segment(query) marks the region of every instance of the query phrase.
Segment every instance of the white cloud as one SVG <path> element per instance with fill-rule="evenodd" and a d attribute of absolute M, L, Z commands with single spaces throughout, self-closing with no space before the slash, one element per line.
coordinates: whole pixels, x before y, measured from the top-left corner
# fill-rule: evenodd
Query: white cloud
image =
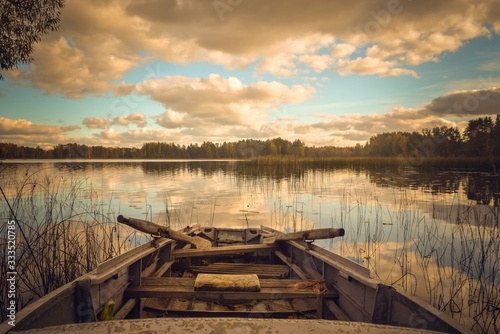
<path fill-rule="evenodd" d="M 114 118 L 113 123 L 116 124 L 123 126 L 129 126 L 130 124 L 134 124 L 138 127 L 142 128 L 146 126 L 147 124 L 146 116 L 143 114 L 136 112 L 134 112 L 130 114 L 125 116 L 121 116 Z"/>
<path fill-rule="evenodd" d="M 107 129 L 114 125 L 118 125 L 126 127 L 131 126 L 129 125 L 134 124 L 141 129 L 147 125 L 147 120 L 145 115 L 137 112 L 130 113 L 132 114 L 116 117 L 112 120 L 107 119 L 100 117 L 86 117 L 81 123 L 90 129 Z"/>
<path fill-rule="evenodd" d="M 127 94 L 131 87 L 120 82 L 129 70 L 158 58 L 170 63 L 181 64 L 197 61 L 221 64 L 229 69 L 244 68 L 255 63 L 257 71 L 284 77 L 298 74 L 301 70 L 299 65 L 304 64 L 316 71 L 338 70 L 343 74 L 355 74 L 390 76 L 409 75 L 417 77 L 418 73 L 405 67 L 438 60 L 443 53 L 457 51 L 467 40 L 500 31 L 500 12 L 495 0 L 476 2 L 456 0 L 444 0 L 430 7 L 423 1 L 401 2 L 396 11 L 391 12 L 387 1 L 362 0 L 355 4 L 336 1 L 314 1 L 305 6 L 300 0 L 274 1 L 255 0 L 236 7 L 221 22 L 211 1 L 185 0 L 181 2 L 174 0 L 100 1 L 74 0 L 67 2 L 63 12 L 60 31 L 50 34 L 34 47 L 34 61 L 27 69 L 6 73 L 16 82 L 31 85 L 49 94 L 60 93 L 71 98 L 79 98 L 91 94 L 115 93 Z M 330 66 L 335 59 L 343 59 L 342 63 L 334 67 Z M 348 59 L 356 52 L 357 59 Z"/>
<path fill-rule="evenodd" d="M 358 143 L 364 144 L 371 137 L 382 132 L 405 131 L 410 132 L 440 126 L 458 126 L 462 131 L 468 120 L 472 118 L 497 115 L 500 104 L 500 87 L 486 87 L 481 89 L 454 91 L 436 98 L 420 108 L 410 108 L 403 106 L 395 106 L 383 114 L 355 114 L 333 115 L 328 114 L 308 115 L 319 120 L 315 122 L 304 122 L 301 117 L 287 113 L 286 109 L 277 109 L 275 117 L 270 120 L 267 111 L 247 119 L 245 115 L 254 115 L 249 110 L 265 107 L 274 108 L 284 102 L 290 103 L 303 100 L 312 93 L 309 87 L 296 86 L 288 87 L 280 83 L 262 82 L 249 86 L 236 79 L 224 79 L 216 75 L 206 78 L 169 77 L 142 83 L 143 93 L 148 93 L 166 106 L 171 105 L 165 112 L 152 118 L 158 124 L 145 127 L 135 127 L 131 129 L 113 126 L 122 121 L 128 125 L 142 123 L 143 117 L 135 114 L 109 120 L 97 117 L 86 117 L 82 123 L 89 128 L 103 130 L 89 138 L 73 137 L 79 126 L 58 126 L 33 123 L 27 120 L 0 117 L 0 142 L 14 142 L 20 145 L 49 147 L 58 143 L 75 142 L 92 145 L 140 147 L 144 142 L 160 141 L 184 144 L 207 141 L 220 142 L 250 138 L 265 139 L 280 137 L 288 140 L 301 139 L 308 145 L 323 145 L 352 146 Z M 171 90 L 181 91 L 187 87 L 192 87 L 194 95 L 162 94 Z M 214 106 L 218 107 L 222 114 L 211 111 Z M 190 101 L 188 96 L 197 96 L 197 101 Z M 206 99 L 213 100 L 215 104 L 208 104 Z M 237 108 L 233 104 L 233 100 L 238 104 Z"/>
<path fill-rule="evenodd" d="M 329 55 L 318 55 L 317 52 L 323 48 L 330 47 L 334 40 L 332 36 L 318 33 L 309 33 L 303 36 L 295 38 L 288 38 L 282 41 L 278 41 L 262 51 L 263 60 L 257 67 L 257 71 L 262 72 L 269 72 L 277 76 L 286 77 L 299 73 L 298 63 L 300 62 L 312 68 L 317 71 L 321 71 L 326 70 L 331 63 L 332 59 Z"/>
<path fill-rule="evenodd" d="M 146 81 L 137 85 L 137 90 L 140 94 L 147 95 L 164 106 L 167 111 L 163 114 L 156 117 L 156 121 L 160 125 L 168 128 L 179 127 L 186 128 L 224 126 L 246 126 L 251 127 L 256 126 L 265 120 L 268 110 L 275 109 L 286 103 L 295 103 L 302 102 L 311 97 L 315 90 L 311 86 L 296 85 L 289 87 L 281 83 L 260 81 L 250 85 L 246 85 L 236 78 L 232 77 L 225 79 L 214 73 L 205 78 L 191 78 L 180 76 L 169 76 L 159 79 Z"/>
<path fill-rule="evenodd" d="M 81 127 L 75 126 L 57 126 L 42 124 L 37 124 L 25 119 L 12 119 L 4 117 L 0 117 L 0 136 L 11 135 L 48 135 L 64 133 L 76 130 Z"/>
<path fill-rule="evenodd" d="M 332 49 L 332 55 L 337 58 L 345 58 L 349 56 L 356 50 L 356 46 L 346 43 L 340 43 L 335 45 Z"/>
<path fill-rule="evenodd" d="M 158 125 L 159 125 L 165 128 L 180 128 L 184 127 L 185 121 L 185 119 L 187 115 L 186 113 L 179 112 L 169 109 L 169 110 L 160 115 L 154 117 L 154 119 L 156 119 Z"/>
<path fill-rule="evenodd" d="M 134 56 L 116 57 L 111 54 L 101 53 L 91 55 L 84 50 L 72 47 L 66 39 L 61 37 L 52 39 L 48 38 L 35 48 L 34 56 L 36 60 L 26 70 L 18 71 L 15 76 L 10 76 L 14 83 L 25 84 L 31 84 L 36 88 L 49 94 L 55 94 L 59 93 L 71 98 L 81 98 L 90 94 L 101 94 L 115 89 L 119 90 L 121 85 L 112 83 L 112 81 L 121 79 L 126 72 L 134 66 Z M 100 36 L 96 36 L 95 44 L 111 53 L 115 50 L 119 53 L 112 41 L 107 40 L 99 41 Z"/>
<path fill-rule="evenodd" d="M 300 119 L 281 110 L 279 117 L 269 121 L 256 122 L 255 124 L 218 124 L 210 119 L 185 119 L 191 115 L 170 110 L 156 117 L 157 122 L 165 129 L 148 129 L 124 132 L 116 142 L 125 143 L 129 142 L 131 146 L 137 146 L 137 142 L 166 139 L 184 143 L 209 141 L 231 141 L 246 138 L 266 139 L 279 137 L 291 140 L 299 138 L 309 145 L 323 145 L 352 146 L 358 143 L 363 144 L 373 136 L 380 133 L 398 131 L 419 132 L 423 129 L 444 126 L 457 126 L 462 130 L 469 119 L 478 117 L 495 116 L 500 105 L 500 93 L 499 88 L 492 87 L 477 90 L 457 91 L 437 97 L 424 106 L 417 108 L 410 108 L 402 106 L 395 106 L 383 114 L 355 114 L 333 115 L 328 114 L 310 115 L 319 118 L 318 122 L 305 123 Z M 465 102 L 476 97 L 480 102 L 476 109 L 469 111 L 465 109 L 473 106 L 472 102 Z M 147 140 L 144 134 L 146 130 L 156 135 L 150 135 L 151 140 Z M 456 111 L 459 104 L 465 112 Z M 244 85 L 242 89 L 249 87 Z"/>
<path fill-rule="evenodd" d="M 344 115 L 303 126 L 296 115 L 283 115 L 279 120 L 268 123 L 269 113 L 291 103 L 302 103 L 315 93 L 315 88 L 300 82 L 313 82 L 318 86 L 320 80 L 311 78 L 311 71 L 319 78 L 327 71 L 336 71 L 343 75 L 409 76 L 418 77 L 418 71 L 412 66 L 440 60 L 443 54 L 456 51 L 471 39 L 500 32 L 500 11 L 496 0 L 477 1 L 445 0 L 434 3 L 430 10 L 426 1 L 401 1 L 399 11 L 389 14 L 387 0 L 361 0 L 355 4 L 338 1 L 314 1 L 305 6 L 302 0 L 272 1 L 256 0 L 236 6 L 220 20 L 210 1 L 182 0 L 69 0 L 64 10 L 60 30 L 44 37 L 34 50 L 35 62 L 26 67 L 8 72 L 11 82 L 30 85 L 48 94 L 61 94 L 70 98 L 82 98 L 89 95 L 113 94 L 124 95 L 139 92 L 144 99 L 150 97 L 165 107 L 165 112 L 152 118 L 155 123 L 150 130 L 145 113 L 134 113 L 113 118 L 87 117 L 82 122 L 87 128 L 103 130 L 93 140 L 114 145 L 129 144 L 135 146 L 142 140 L 193 142 L 204 139 L 278 136 L 292 138 L 298 134 L 317 144 L 332 140 L 338 145 L 352 143 L 377 132 L 397 129 L 418 131 L 433 124 L 452 124 L 449 120 L 498 112 L 498 92 L 494 83 L 478 87 L 477 91 L 456 91 L 434 99 L 426 106 L 416 109 L 397 107 L 383 115 Z M 227 69 L 241 69 L 249 66 L 257 72 L 256 77 L 267 78 L 271 75 L 291 78 L 296 85 L 287 85 L 274 81 L 245 82 L 236 78 L 224 78 L 215 74 L 205 78 L 196 78 L 169 75 L 157 69 L 147 70 L 139 84 L 124 82 L 125 75 L 138 66 L 158 59 L 173 64 L 196 62 L 221 64 Z M 42 125 L 3 119 L 2 139 L 23 136 L 25 143 L 39 135 L 33 143 L 59 138 L 63 142 L 72 128 Z M 498 64 L 494 59 L 482 65 L 481 70 L 496 71 Z M 470 88 L 464 80 L 451 82 L 455 89 Z M 461 113 L 454 109 L 457 104 L 463 107 Z"/>
<path fill-rule="evenodd" d="M 81 128 L 78 126 L 58 126 L 43 124 L 37 124 L 25 119 L 13 119 L 5 117 L 0 117 L 0 142 L 15 143 L 19 145 L 24 145 L 32 147 L 40 146 L 44 148 L 48 146 L 67 141 L 68 137 L 67 134 Z"/>
<path fill-rule="evenodd" d="M 333 60 L 331 56 L 327 55 L 316 55 L 312 54 L 314 55 L 306 55 L 299 57 L 300 61 L 312 68 L 317 72 L 320 72 L 325 70 L 329 68 L 333 62 Z"/>
<path fill-rule="evenodd" d="M 82 122 L 83 125 L 90 129 L 103 129 L 107 128 L 112 125 L 112 122 L 101 117 L 86 117 Z"/>
<path fill-rule="evenodd" d="M 423 129 L 445 126 L 455 126 L 463 130 L 465 122 L 472 118 L 488 116 L 494 116 L 499 113 L 500 99 L 500 88 L 493 87 L 475 90 L 467 90 L 451 92 L 445 95 L 436 98 L 421 108 L 408 108 L 401 106 L 396 106 L 384 114 L 348 114 L 337 116 L 327 115 L 317 115 L 317 117 L 325 120 L 315 123 L 294 126 L 294 133 L 300 133 L 301 138 L 309 138 L 305 141 L 310 144 L 312 139 L 317 145 L 328 142 L 328 138 L 336 145 L 342 146 L 347 145 L 351 146 L 357 143 L 364 143 L 371 137 L 377 134 L 396 131 L 419 132 Z"/>
<path fill-rule="evenodd" d="M 384 61 L 379 58 L 367 57 L 363 58 L 359 57 L 354 60 L 350 60 L 340 59 L 337 63 L 337 70 L 341 75 L 356 74 L 366 75 L 393 76 L 410 75 L 418 79 L 418 75 L 415 71 L 396 67 L 397 63 L 394 61 Z"/>

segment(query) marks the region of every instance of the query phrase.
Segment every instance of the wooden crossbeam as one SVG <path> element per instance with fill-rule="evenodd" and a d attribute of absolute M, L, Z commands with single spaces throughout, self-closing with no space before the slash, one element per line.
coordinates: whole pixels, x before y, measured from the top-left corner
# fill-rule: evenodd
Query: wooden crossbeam
<path fill-rule="evenodd" d="M 195 280 L 194 289 L 196 291 L 235 291 L 260 292 L 260 282 L 256 274 L 198 274 Z"/>
<path fill-rule="evenodd" d="M 129 299 L 119 311 L 113 316 L 113 320 L 120 320 L 125 319 L 125 318 L 130 312 L 133 308 L 138 302 L 138 299 Z"/>
<path fill-rule="evenodd" d="M 285 265 L 252 264 L 242 263 L 215 263 L 207 266 L 191 266 L 190 268 L 193 272 L 198 273 L 228 274 L 257 274 L 259 278 L 265 279 L 266 278 L 275 278 L 286 277 L 289 271 L 289 267 Z"/>
<path fill-rule="evenodd" d="M 345 321 L 351 321 L 351 320 L 339 306 L 332 300 L 326 300 L 324 301 L 326 306 L 330 311 L 335 316 L 336 320 Z"/>
<path fill-rule="evenodd" d="M 281 318 L 285 319 L 294 316 L 298 316 L 306 314 L 315 313 L 317 309 L 297 310 L 273 311 L 220 311 L 198 310 L 183 310 L 151 307 L 147 306 L 147 311 L 166 313 L 170 316 L 193 317 L 221 317 L 225 318 L 229 317 L 234 318 L 234 317 L 241 318 L 270 318 L 274 319 Z"/>
<path fill-rule="evenodd" d="M 175 287 L 177 286 L 189 288 L 194 288 L 195 278 L 186 278 L 164 277 L 143 277 L 142 280 L 142 286 L 171 287 Z M 261 279 L 260 282 L 261 288 L 280 288 L 284 289 L 291 285 L 301 282 L 301 280 L 281 279 Z"/>
<path fill-rule="evenodd" d="M 152 276 L 155 277 L 161 277 L 174 263 L 174 261 L 169 261 L 162 265 L 160 269 L 159 269 L 155 272 L 154 272 Z"/>
<path fill-rule="evenodd" d="M 239 254 L 258 252 L 267 252 L 273 251 L 277 249 L 277 245 L 259 244 L 255 244 L 253 245 L 240 245 L 232 246 L 216 247 L 208 249 L 184 249 L 174 250 L 172 254 L 174 258 L 196 257 L 200 257 L 204 256 L 209 257 L 218 255 Z"/>
<path fill-rule="evenodd" d="M 242 300 L 262 300 L 267 299 L 271 300 L 284 299 L 294 299 L 315 298 L 319 296 L 312 288 L 302 289 L 280 288 L 261 288 L 260 292 L 221 291 L 194 291 L 194 287 L 174 286 L 140 286 L 136 287 L 129 287 L 125 293 L 130 298 L 183 298 L 188 299 L 195 298 L 199 300 L 221 301 Z M 327 298 L 334 298 L 338 297 L 338 292 L 329 290 L 320 296 Z"/>
<path fill-rule="evenodd" d="M 305 279 L 309 279 L 311 275 L 307 273 L 304 272 L 300 267 L 295 264 L 291 263 L 287 257 L 282 253 L 279 251 L 275 251 L 275 255 L 279 258 L 293 270 L 300 278 Z M 318 279 L 319 278 L 320 280 L 321 276 L 319 277 L 318 278 L 315 274 L 314 278 Z"/>

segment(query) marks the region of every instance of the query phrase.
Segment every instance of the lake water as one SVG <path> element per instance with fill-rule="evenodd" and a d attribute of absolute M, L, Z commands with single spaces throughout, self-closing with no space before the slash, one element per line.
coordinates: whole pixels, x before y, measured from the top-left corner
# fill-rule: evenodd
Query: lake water
<path fill-rule="evenodd" d="M 385 169 L 288 169 L 281 167 L 256 167 L 239 161 L 142 161 L 138 160 L 74 161 L 52 161 L 7 161 L 0 164 L 0 185 L 11 202 L 21 202 L 25 196 L 37 207 L 51 205 L 59 209 L 50 211 L 53 219 L 84 220 L 91 216 L 105 223 L 114 224 L 119 214 L 148 220 L 175 228 L 195 224 L 240 227 L 265 225 L 284 231 L 329 227 L 344 227 L 346 236 L 317 243 L 371 269 L 373 276 L 428 301 L 479 332 L 491 332 L 499 328 L 500 304 L 500 229 L 499 224 L 500 186 L 499 175 L 470 170 L 433 170 L 424 172 L 412 169 L 394 171 Z M 47 213 L 39 208 L 37 212 L 18 217 L 27 223 Z M 129 239 L 130 231 L 116 225 L 116 234 Z M 0 219 L 8 219 L 8 209 L 2 199 Z M 148 236 L 134 234 L 134 244 L 148 241 Z"/>

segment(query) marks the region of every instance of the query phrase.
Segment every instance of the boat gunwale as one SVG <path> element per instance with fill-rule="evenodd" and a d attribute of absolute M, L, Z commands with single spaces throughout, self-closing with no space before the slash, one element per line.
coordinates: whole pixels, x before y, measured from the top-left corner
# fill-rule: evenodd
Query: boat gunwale
<path fill-rule="evenodd" d="M 73 293 L 76 285 L 81 284 L 89 286 L 93 286 L 98 285 L 112 278 L 125 268 L 129 268 L 132 264 L 161 249 L 171 244 L 175 243 L 175 240 L 164 238 L 156 238 L 154 240 L 133 248 L 126 252 L 101 263 L 93 270 L 65 284 L 43 296 L 16 312 L 15 322 L 17 327 L 23 320 L 23 327 L 28 326 L 39 319 L 47 309 L 47 304 L 60 299 L 64 298 Z M 16 328 L 8 324 L 8 319 L 0 324 L 0 333 L 5 333 Z M 37 316 L 33 319 L 28 319 L 33 315 Z"/>
<path fill-rule="evenodd" d="M 62 286 L 23 308 L 16 315 L 16 324 L 27 321 L 21 326 L 25 328 L 38 321 L 45 313 L 53 308 L 57 300 L 68 297 L 74 291 L 74 287 L 78 284 L 83 284 L 90 287 L 97 286 L 113 278 L 118 274 L 127 275 L 124 271 L 153 253 L 171 245 L 175 245 L 177 241 L 166 238 L 156 238 L 152 241 L 143 244 L 100 264 L 97 268 Z M 379 289 L 386 288 L 394 290 L 394 293 L 402 296 L 452 327 L 464 332 L 471 332 L 450 316 L 432 306 L 396 287 L 390 286 L 377 279 L 370 277 L 366 270 L 358 264 L 344 258 L 340 261 L 340 256 L 321 247 L 305 241 L 297 241 L 287 240 L 278 242 L 269 248 L 269 252 L 274 248 L 287 249 L 287 247 L 295 248 L 300 252 L 308 254 L 344 274 L 346 279 L 353 279 L 379 293 Z M 6 332 L 13 329 L 6 320 L 0 326 L 0 332 Z M 169 260 L 176 260 L 175 253 L 172 246 Z M 260 231 L 276 231 L 265 226 L 261 226 Z M 231 228 L 223 228 L 211 227 L 221 230 L 235 230 Z M 339 288 L 338 293 L 343 293 Z M 29 318 L 35 316 L 34 320 Z M 360 271 L 355 270 L 361 267 Z"/>

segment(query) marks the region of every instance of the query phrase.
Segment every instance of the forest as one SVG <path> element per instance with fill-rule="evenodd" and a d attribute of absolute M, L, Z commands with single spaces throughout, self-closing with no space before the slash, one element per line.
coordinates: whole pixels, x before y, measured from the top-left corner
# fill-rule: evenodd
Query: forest
<path fill-rule="evenodd" d="M 358 144 L 354 147 L 317 146 L 306 146 L 301 140 L 297 139 L 292 142 L 281 138 L 265 140 L 246 139 L 235 142 L 225 142 L 221 143 L 205 142 L 198 144 L 181 145 L 176 143 L 154 142 L 144 143 L 141 148 L 90 146 L 74 143 L 60 144 L 48 149 L 21 146 L 11 143 L 0 143 L 0 159 L 156 159 L 246 159 L 264 156 L 289 156 L 303 158 L 358 157 L 500 157 L 500 114 L 494 120 L 490 117 L 479 118 L 470 120 L 462 133 L 457 127 L 437 127 L 430 129 L 424 129 L 420 132 L 391 132 L 379 134 L 371 137 L 365 145 Z"/>

